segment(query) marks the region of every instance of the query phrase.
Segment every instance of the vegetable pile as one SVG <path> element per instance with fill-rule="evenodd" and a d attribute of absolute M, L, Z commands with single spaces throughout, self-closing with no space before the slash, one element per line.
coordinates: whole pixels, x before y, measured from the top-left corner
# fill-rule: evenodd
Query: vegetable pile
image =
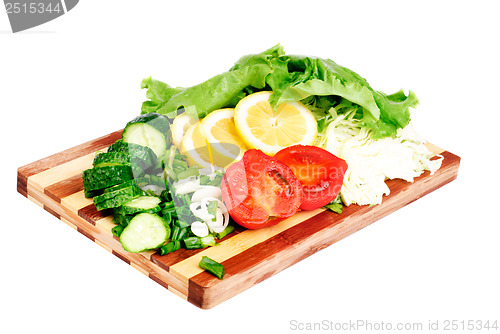
<path fill-rule="evenodd" d="M 277 110 L 285 104 L 300 103 L 310 110 L 317 122 L 317 139 L 310 144 L 325 149 L 345 161 L 349 167 L 339 197 L 327 207 L 339 213 L 343 204 L 375 205 L 381 203 L 383 196 L 389 193 L 385 180 L 399 177 L 409 182 L 427 170 L 433 173 L 441 166 L 442 156 L 434 157 L 414 131 L 410 129 L 410 107 L 415 108 L 419 102 L 412 90 L 407 95 L 401 90 L 392 94 L 387 94 L 373 89 L 363 77 L 329 59 L 284 54 L 283 46 L 279 44 L 261 53 L 243 56 L 229 70 L 195 86 L 184 88 L 174 88 L 163 82 L 149 78 L 143 80 L 141 87 L 147 89 L 147 99 L 142 106 L 142 113 L 154 111 L 165 115 L 169 118 L 176 118 L 180 112 L 194 119 L 202 119 L 216 109 L 237 107 L 244 97 L 250 97 L 263 91 L 270 91 L 269 102 L 271 107 Z M 255 141 L 246 140 L 249 131 L 245 125 L 238 129 L 238 118 L 235 114 L 236 130 L 250 148 L 258 148 L 271 155 L 276 154 L 265 145 L 255 147 Z"/>
<path fill-rule="evenodd" d="M 195 166 L 189 166 L 185 158 L 171 142 L 170 124 L 164 116 L 156 113 L 149 113 L 138 117 L 128 123 L 123 132 L 122 138 L 111 145 L 106 152 L 97 152 L 93 162 L 93 168 L 84 171 L 83 176 L 85 196 L 92 197 L 97 210 L 112 209 L 116 225 L 112 230 L 113 234 L 119 238 L 124 249 L 130 252 L 140 252 L 148 250 L 157 250 L 163 255 L 182 248 L 193 249 L 216 245 L 218 240 L 235 230 L 234 226 L 229 224 L 229 216 L 224 205 L 220 200 L 220 183 L 223 175 L 219 170 L 204 174 Z M 207 226 L 198 220 L 207 221 Z"/>
<path fill-rule="evenodd" d="M 383 196 L 389 193 L 385 180 L 397 178 L 410 182 L 426 170 L 433 173 L 440 167 L 442 157 L 434 157 L 410 126 L 410 108 L 418 106 L 418 100 L 411 90 L 406 96 L 402 90 L 390 95 L 374 90 L 363 77 L 329 59 L 287 55 L 279 44 L 261 53 L 242 57 L 229 70 L 195 86 L 186 88 L 174 87 L 150 77 L 142 81 L 141 87 L 147 89 L 147 100 L 143 103 L 140 116 L 126 124 L 122 138 L 95 156 L 92 168 L 83 172 L 85 196 L 92 197 L 97 210 L 112 210 L 116 224 L 112 233 L 118 237 L 125 250 L 132 252 L 156 250 L 163 255 L 182 248 L 191 249 L 213 246 L 235 229 L 234 222 L 251 230 L 276 224 L 300 210 L 312 210 L 324 207 L 340 214 L 344 205 L 372 205 L 381 203 Z M 224 277 L 224 267 L 211 259 L 203 258 L 199 266 L 220 278 Z"/>

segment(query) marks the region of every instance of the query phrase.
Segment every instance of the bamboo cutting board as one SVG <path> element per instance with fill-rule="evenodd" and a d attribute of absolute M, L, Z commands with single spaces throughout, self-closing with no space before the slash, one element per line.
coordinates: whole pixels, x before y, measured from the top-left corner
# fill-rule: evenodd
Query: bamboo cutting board
<path fill-rule="evenodd" d="M 112 235 L 111 230 L 114 225 L 110 211 L 97 212 L 91 199 L 86 199 L 83 194 L 82 171 L 91 167 L 95 152 L 106 148 L 121 137 L 121 130 L 24 166 L 18 169 L 17 191 L 88 238 L 180 297 L 203 309 L 211 308 L 316 252 L 336 242 L 455 179 L 458 172 L 460 158 L 431 144 L 427 145 L 433 152 L 444 157 L 442 166 L 433 176 L 426 172 L 410 184 L 401 180 L 387 181 L 392 193 L 385 197 L 382 204 L 370 207 L 353 205 L 346 207 L 341 215 L 322 209 L 300 212 L 274 226 L 258 230 L 246 230 L 239 228 L 221 241 L 220 245 L 200 250 L 180 250 L 163 256 L 150 252 L 135 254 L 124 251 L 118 239 Z M 221 281 L 197 266 L 203 255 L 222 263 L 227 272 Z"/>

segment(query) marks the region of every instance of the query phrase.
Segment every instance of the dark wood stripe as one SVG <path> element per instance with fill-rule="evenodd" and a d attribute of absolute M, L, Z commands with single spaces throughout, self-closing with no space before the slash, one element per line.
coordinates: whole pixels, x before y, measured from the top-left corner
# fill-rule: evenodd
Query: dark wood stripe
<path fill-rule="evenodd" d="M 93 236 L 83 229 L 77 226 L 77 231 L 92 241 L 95 242 L 95 238 Z"/>
<path fill-rule="evenodd" d="M 27 178 L 23 175 L 19 173 L 19 172 L 18 170 L 17 177 L 17 182 L 21 185 L 25 187 L 27 187 Z"/>
<path fill-rule="evenodd" d="M 168 284 L 163 281 L 159 278 L 154 275 L 155 274 L 149 273 L 148 277 L 165 288 L 168 289 Z"/>
<path fill-rule="evenodd" d="M 44 189 L 44 193 L 59 203 L 61 202 L 61 199 L 78 192 L 83 190 L 83 184 L 82 173 L 78 174 L 80 175 L 76 175 L 67 179 L 48 186 Z"/>
<path fill-rule="evenodd" d="M 125 257 L 119 253 L 114 250 L 112 250 L 112 254 L 114 255 L 126 263 L 130 265 L 130 260 L 129 260 Z"/>
<path fill-rule="evenodd" d="M 112 214 L 112 210 L 105 210 L 97 211 L 97 210 L 94 204 L 93 203 L 79 210 L 78 211 L 78 215 L 93 225 L 95 225 L 97 220 L 99 220 L 108 216 Z"/>
<path fill-rule="evenodd" d="M 22 195 L 26 197 L 28 197 L 27 188 L 27 187 L 18 182 L 17 185 L 17 191 Z"/>
<path fill-rule="evenodd" d="M 117 140 L 121 138 L 123 130 L 119 130 L 110 134 L 85 143 L 47 157 L 19 168 L 18 172 L 22 177 L 27 178 L 41 172 L 73 160 L 80 157 L 108 147 Z"/>
<path fill-rule="evenodd" d="M 156 264 L 162 268 L 168 271 L 171 266 L 192 256 L 204 250 L 200 249 L 189 250 L 180 248 L 179 250 L 172 253 L 168 254 L 162 256 L 156 253 L 152 255 L 151 260 Z M 219 241 L 221 242 L 243 231 L 245 229 L 237 225 L 234 232 L 226 236 Z"/>
<path fill-rule="evenodd" d="M 59 219 L 62 217 L 59 214 L 47 206 L 45 205 L 43 205 L 44 210 L 45 210 L 57 218 Z"/>
<path fill-rule="evenodd" d="M 413 184 L 400 180 L 391 180 L 387 182 L 391 192 L 384 200 L 384 206 L 353 206 L 345 207 L 341 215 L 326 211 L 294 226 L 263 242 L 256 245 L 222 262 L 226 271 L 226 275 L 222 281 L 206 272 L 202 272 L 190 279 L 188 300 L 196 305 L 209 305 L 223 301 L 214 301 L 219 297 L 210 295 L 208 288 L 217 284 L 218 291 L 234 291 L 233 295 L 265 279 L 343 238 L 365 227 L 405 205 L 413 201 L 414 194 L 419 193 L 421 197 L 430 192 L 455 179 L 460 157 L 445 151 L 442 167 L 435 174 L 433 178 L 428 178 L 429 171 L 414 180 Z M 369 220 L 358 224 L 347 225 L 341 234 L 336 230 L 338 225 L 345 222 L 347 224 L 357 216 L 366 216 L 371 215 Z M 250 279 L 242 283 L 239 278 L 247 272 L 251 272 Z M 310 238 L 314 238 L 315 242 L 306 242 Z"/>

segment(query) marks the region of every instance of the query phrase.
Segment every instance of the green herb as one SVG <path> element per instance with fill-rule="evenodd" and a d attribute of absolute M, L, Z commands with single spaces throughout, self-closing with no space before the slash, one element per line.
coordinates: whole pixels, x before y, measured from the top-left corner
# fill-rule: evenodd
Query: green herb
<path fill-rule="evenodd" d="M 341 214 L 343 209 L 343 204 L 340 195 L 340 193 L 332 202 L 324 206 L 327 208 L 336 213 Z"/>

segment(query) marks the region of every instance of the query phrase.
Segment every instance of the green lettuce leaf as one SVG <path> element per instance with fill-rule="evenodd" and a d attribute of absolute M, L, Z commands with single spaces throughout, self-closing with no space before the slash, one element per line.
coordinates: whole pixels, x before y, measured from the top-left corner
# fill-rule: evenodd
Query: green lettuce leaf
<path fill-rule="evenodd" d="M 398 128 L 404 128 L 410 121 L 410 107 L 416 108 L 418 100 L 412 90 L 407 97 L 402 90 L 390 95 L 374 90 L 365 79 L 353 71 L 337 64 L 329 59 L 290 55 L 286 55 L 282 46 L 279 44 L 261 53 L 243 56 L 227 71 L 197 85 L 187 88 L 173 88 L 166 84 L 151 78 L 144 79 L 140 87 L 147 88 L 147 98 L 142 107 L 141 113 L 158 112 L 173 119 L 181 108 L 193 116 L 202 118 L 214 110 L 227 107 L 233 107 L 244 97 L 259 90 L 273 90 L 270 101 L 273 108 L 282 103 L 301 101 L 311 107 L 317 120 L 320 131 L 326 127 L 331 107 L 339 113 L 356 108 L 356 117 L 363 120 L 364 125 L 372 131 L 374 138 L 394 137 Z"/>

